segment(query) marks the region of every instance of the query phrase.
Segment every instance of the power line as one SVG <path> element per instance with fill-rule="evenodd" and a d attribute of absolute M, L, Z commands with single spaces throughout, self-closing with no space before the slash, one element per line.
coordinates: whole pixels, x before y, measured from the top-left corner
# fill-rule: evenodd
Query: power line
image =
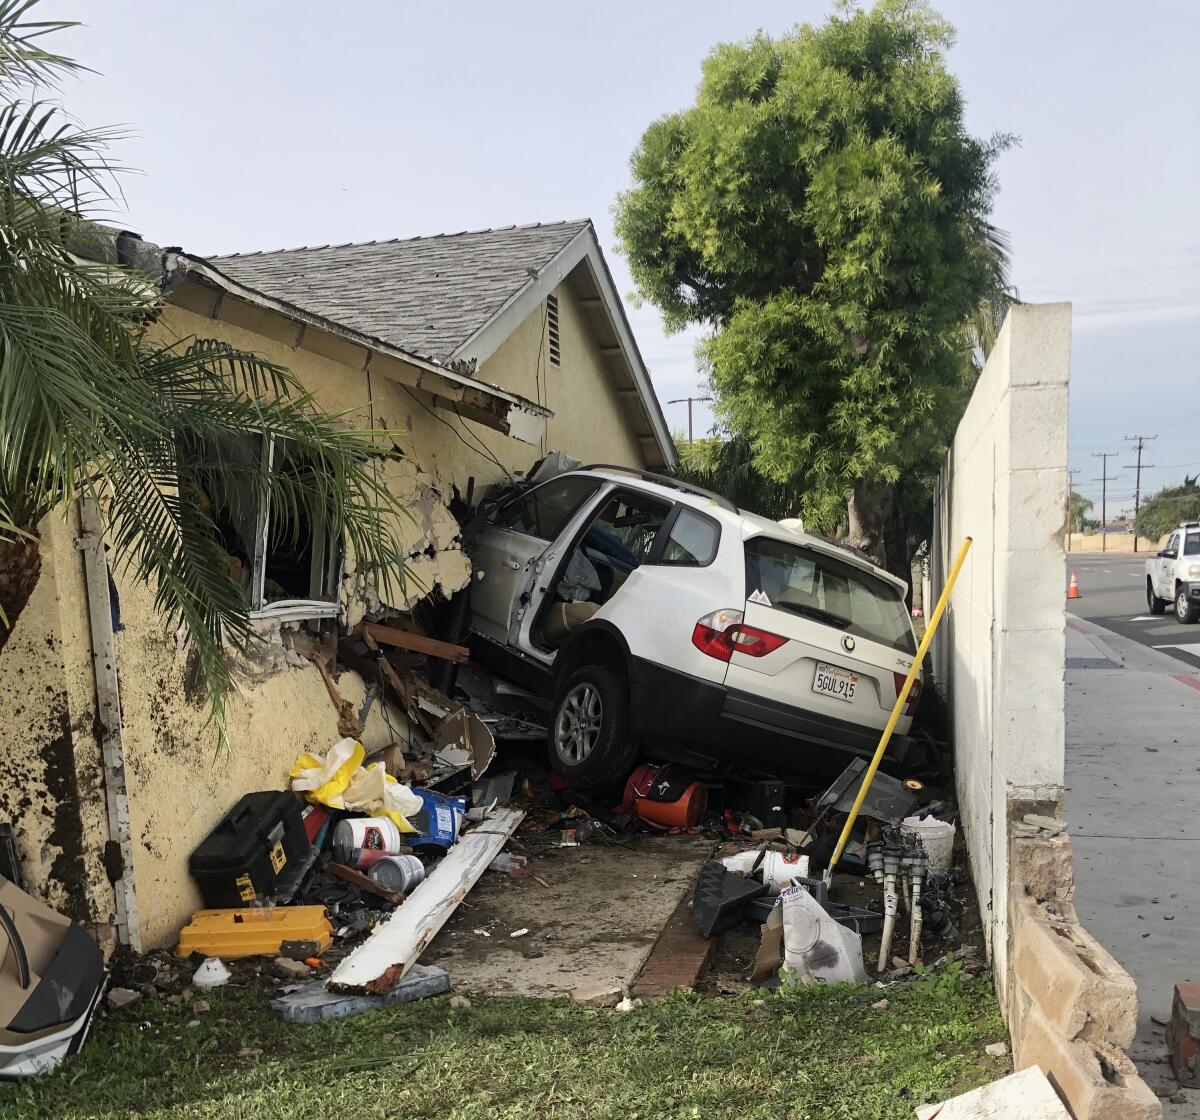
<path fill-rule="evenodd" d="M 1141 474 L 1143 468 L 1142 457 L 1145 441 L 1157 439 L 1157 435 L 1145 437 L 1139 434 L 1132 437 L 1126 436 L 1125 440 L 1134 444 L 1137 459 L 1136 466 L 1136 476 L 1134 506 L 1134 524 L 1133 547 L 1134 554 L 1138 551 L 1137 532 L 1137 519 L 1140 506 Z M 1152 469 L 1153 465 L 1147 464 L 1145 469 Z M 1124 469 L 1130 469 L 1127 465 Z"/>
<path fill-rule="evenodd" d="M 1093 479 L 1102 483 L 1102 498 L 1101 533 L 1102 551 L 1106 551 L 1106 541 L 1107 515 L 1106 511 L 1107 495 L 1107 483 L 1110 479 L 1107 470 L 1107 460 L 1118 453 L 1102 452 L 1094 452 L 1091 457 L 1098 457 L 1102 459 L 1102 475 L 1100 479 Z"/>

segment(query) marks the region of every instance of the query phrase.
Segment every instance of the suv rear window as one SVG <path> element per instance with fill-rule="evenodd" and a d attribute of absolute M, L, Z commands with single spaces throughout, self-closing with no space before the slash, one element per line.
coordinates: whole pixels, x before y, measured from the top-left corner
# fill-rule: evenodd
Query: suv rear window
<path fill-rule="evenodd" d="M 754 537 L 746 542 L 746 596 L 762 603 L 764 595 L 771 607 L 787 611 L 911 654 L 917 650 L 903 594 L 891 584 L 851 564 L 806 547 L 766 537 Z"/>

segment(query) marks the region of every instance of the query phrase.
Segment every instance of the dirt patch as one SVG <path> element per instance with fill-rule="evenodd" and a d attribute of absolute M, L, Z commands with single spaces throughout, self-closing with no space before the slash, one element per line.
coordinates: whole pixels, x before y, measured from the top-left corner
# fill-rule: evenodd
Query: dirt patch
<path fill-rule="evenodd" d="M 515 879 L 493 871 L 485 875 L 421 959 L 449 970 L 457 991 L 536 996 L 566 995 L 576 988 L 605 984 L 630 985 L 663 927 L 682 898 L 690 895 L 699 867 L 715 847 L 708 838 L 636 836 L 623 845 L 583 845 L 573 848 L 549 848 L 529 860 L 530 877 Z M 517 937 L 510 936 L 523 928 L 529 932 Z"/>

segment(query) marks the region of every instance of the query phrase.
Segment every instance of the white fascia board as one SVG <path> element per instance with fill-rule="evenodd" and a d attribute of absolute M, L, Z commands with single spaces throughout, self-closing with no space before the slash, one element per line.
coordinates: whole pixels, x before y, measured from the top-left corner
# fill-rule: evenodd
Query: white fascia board
<path fill-rule="evenodd" d="M 586 262 L 607 315 L 632 374 L 633 380 L 656 443 L 668 468 L 678 464 L 675 448 L 647 369 L 638 348 L 593 228 L 589 222 L 543 269 L 512 296 L 495 315 L 451 354 L 451 360 L 474 360 L 478 369 L 501 345 L 581 263 Z"/>

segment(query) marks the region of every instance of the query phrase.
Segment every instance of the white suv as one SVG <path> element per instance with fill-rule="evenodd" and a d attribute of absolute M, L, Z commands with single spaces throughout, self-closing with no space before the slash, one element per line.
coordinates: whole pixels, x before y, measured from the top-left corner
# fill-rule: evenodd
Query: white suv
<path fill-rule="evenodd" d="M 654 757 L 773 775 L 820 775 L 843 768 L 847 755 L 871 755 L 917 651 L 903 583 L 853 551 L 737 509 L 727 499 L 671 479 L 621 467 L 591 466 L 564 473 L 486 508 L 467 531 L 477 573 L 471 594 L 472 648 L 479 660 L 554 701 L 549 747 L 551 765 L 574 786 L 608 786 L 624 780 L 642 749 Z M 921 688 L 918 680 L 895 732 L 896 753 L 902 753 Z"/>
<path fill-rule="evenodd" d="M 1147 604 L 1151 614 L 1163 614 L 1168 604 L 1172 604 L 1177 622 L 1189 624 L 1200 620 L 1200 522 L 1188 522 L 1181 524 L 1172 532 L 1162 550 L 1145 562 Z"/>

